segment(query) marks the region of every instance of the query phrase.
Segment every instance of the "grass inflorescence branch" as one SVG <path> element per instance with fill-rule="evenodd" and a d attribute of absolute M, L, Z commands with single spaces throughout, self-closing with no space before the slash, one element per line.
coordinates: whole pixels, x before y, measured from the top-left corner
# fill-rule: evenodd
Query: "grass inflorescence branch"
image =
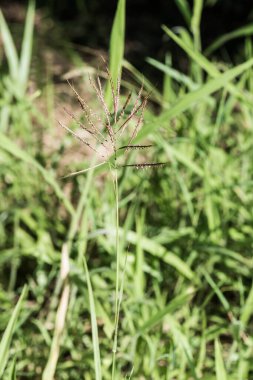
<path fill-rule="evenodd" d="M 60 122 L 59 124 L 101 158 L 109 163 L 114 168 L 126 167 L 141 168 L 159 168 L 167 163 L 158 163 L 154 162 L 146 163 L 130 163 L 118 164 L 119 151 L 129 152 L 133 150 L 147 150 L 153 146 L 149 144 L 145 145 L 137 144 L 132 144 L 143 125 L 144 117 L 144 111 L 150 94 L 143 96 L 143 83 L 139 90 L 132 106 L 129 104 L 134 97 L 132 92 L 129 93 L 121 107 L 120 78 L 118 78 L 115 87 L 110 71 L 105 63 L 106 71 L 111 90 L 113 108 L 111 111 L 106 103 L 102 83 L 98 74 L 95 79 L 89 76 L 89 81 L 91 86 L 94 90 L 97 98 L 100 104 L 101 112 L 99 116 L 93 112 L 85 100 L 81 97 L 72 84 L 68 81 L 70 87 L 74 93 L 82 109 L 84 119 L 86 120 L 87 126 L 82 122 L 70 111 L 64 108 L 66 114 L 88 135 L 85 138 Z"/>

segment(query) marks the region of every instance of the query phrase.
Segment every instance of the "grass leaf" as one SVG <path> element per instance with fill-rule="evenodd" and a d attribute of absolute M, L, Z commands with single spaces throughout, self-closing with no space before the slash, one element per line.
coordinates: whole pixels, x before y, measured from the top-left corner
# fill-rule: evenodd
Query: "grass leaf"
<path fill-rule="evenodd" d="M 26 298 L 27 292 L 27 286 L 24 286 L 20 297 L 18 302 L 15 307 L 8 324 L 2 337 L 0 344 L 0 378 L 2 378 L 6 365 L 8 360 L 10 347 L 12 338 L 22 306 L 25 296 Z"/>
<path fill-rule="evenodd" d="M 176 297 L 169 302 L 169 304 L 160 310 L 146 321 L 144 323 L 140 328 L 139 332 L 142 333 L 149 331 L 152 328 L 158 324 L 161 323 L 162 319 L 168 314 L 172 314 L 176 312 L 176 310 L 180 308 L 184 305 L 189 302 L 195 292 L 195 288 L 191 288 L 186 292 Z"/>
<path fill-rule="evenodd" d="M 0 8 L 0 29 L 2 37 L 4 50 L 6 55 L 10 72 L 10 74 L 13 80 L 17 80 L 19 72 L 18 71 L 19 63 L 17 51 L 13 41 L 12 36 L 9 29 L 4 17 Z"/>
<path fill-rule="evenodd" d="M 221 291 L 218 286 L 209 274 L 203 269 L 202 268 L 202 273 L 203 273 L 208 283 L 211 287 L 219 299 L 221 303 L 226 311 L 227 312 L 231 311 L 230 310 L 230 305 L 229 303 Z"/>
<path fill-rule="evenodd" d="M 26 89 L 28 78 L 31 59 L 32 51 L 33 31 L 34 23 L 35 9 L 35 5 L 34 0 L 31 0 L 29 3 L 26 19 L 25 25 L 25 29 L 22 44 L 20 60 L 19 73 L 19 80 L 22 91 L 24 93 Z"/>
<path fill-rule="evenodd" d="M 217 77 L 220 75 L 220 71 L 216 68 L 216 66 L 203 55 L 198 51 L 194 50 L 190 45 L 185 43 L 182 38 L 179 37 L 168 28 L 165 26 L 162 27 L 166 34 L 186 52 L 190 58 L 206 71 L 209 75 L 213 77 Z M 228 82 L 223 84 L 222 86 L 227 86 L 228 90 L 239 98 L 245 100 L 245 94 L 240 91 L 237 87 L 229 83 L 228 84 L 229 80 Z"/>
<path fill-rule="evenodd" d="M 188 26 L 190 26 L 192 16 L 191 15 L 191 10 L 189 4 L 187 0 L 175 0 L 175 2 L 177 6 L 185 20 Z"/>
<path fill-rule="evenodd" d="M 118 0 L 118 3 L 116 12 L 113 23 L 110 40 L 110 63 L 109 67 L 113 83 L 116 89 L 118 79 L 121 75 L 122 66 L 124 53 L 125 39 L 125 0 Z M 105 100 L 109 108 L 111 108 L 112 100 L 112 94 L 110 88 L 110 84 L 108 80 L 105 96 Z"/>
<path fill-rule="evenodd" d="M 170 77 L 175 80 L 179 83 L 184 85 L 191 90 L 196 90 L 199 86 L 197 83 L 193 82 L 191 78 L 185 74 L 181 73 L 177 70 L 170 67 L 152 58 L 147 58 L 146 60 L 148 63 Z"/>
<path fill-rule="evenodd" d="M 240 319 L 244 326 L 246 326 L 251 317 L 253 313 L 253 283 L 252 285 L 249 294 L 244 305 L 242 310 L 241 317 Z"/>
<path fill-rule="evenodd" d="M 193 33 L 194 39 L 195 50 L 201 50 L 200 30 L 200 25 L 202 12 L 203 6 L 203 0 L 194 0 L 193 15 L 192 14 L 191 24 L 191 28 Z"/>
<path fill-rule="evenodd" d="M 152 132 L 154 128 L 158 125 L 166 122 L 168 123 L 172 118 L 176 117 L 187 110 L 193 105 L 202 100 L 209 95 L 225 86 L 227 83 L 243 73 L 245 71 L 253 65 L 253 58 L 244 63 L 237 66 L 231 69 L 220 75 L 214 79 L 209 80 L 208 82 L 198 89 L 185 95 L 175 104 L 169 110 L 165 110 L 161 115 L 146 125 L 144 127 L 140 132 L 135 142 L 142 140 L 145 136 Z"/>
<path fill-rule="evenodd" d="M 2 133 L 0 131 L 0 149 L 4 150 L 16 158 L 25 162 L 30 165 L 34 167 L 41 173 L 45 180 L 53 189 L 58 198 L 61 200 L 70 214 L 74 214 L 74 210 L 73 207 L 66 196 L 63 192 L 58 184 L 49 171 L 48 171 L 41 166 L 38 161 L 37 161 L 25 151 L 20 148 L 10 139 Z"/>
<path fill-rule="evenodd" d="M 216 378 L 218 380 L 227 380 L 227 375 L 224 364 L 222 356 L 221 344 L 217 338 L 215 341 L 215 360 Z"/>
<path fill-rule="evenodd" d="M 216 39 L 212 44 L 208 46 L 204 53 L 207 55 L 209 55 L 226 43 L 232 40 L 237 38 L 251 36 L 253 33 L 253 25 L 249 23 L 249 25 L 244 26 L 237 29 L 231 32 L 225 34 Z"/>
<path fill-rule="evenodd" d="M 139 244 L 143 250 L 158 258 L 169 265 L 175 268 L 180 273 L 185 277 L 190 280 L 197 279 L 195 275 L 187 264 L 181 260 L 178 256 L 171 252 L 166 250 L 163 246 L 153 240 L 148 238 L 144 236 L 139 237 L 136 233 L 132 231 L 128 231 L 127 236 L 127 241 L 133 244 Z"/>

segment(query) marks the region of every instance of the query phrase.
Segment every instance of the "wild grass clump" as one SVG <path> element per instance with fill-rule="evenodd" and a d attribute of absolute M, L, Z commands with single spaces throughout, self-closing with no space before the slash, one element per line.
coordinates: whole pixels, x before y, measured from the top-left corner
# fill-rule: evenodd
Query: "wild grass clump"
<path fill-rule="evenodd" d="M 118 76 L 115 88 L 110 71 L 105 65 L 108 82 L 110 84 L 113 109 L 111 112 L 106 103 L 103 88 L 99 76 L 96 77 L 96 81 L 89 77 L 89 82 L 94 91 L 102 109 L 102 115 L 95 114 L 84 99 L 79 95 L 73 86 L 69 84 L 77 99 L 80 105 L 88 127 L 83 123 L 78 120 L 72 112 L 65 109 L 66 112 L 88 136 L 83 138 L 77 133 L 60 122 L 60 125 L 74 136 L 103 160 L 102 163 L 95 165 L 93 169 L 108 162 L 109 169 L 112 174 L 115 197 L 116 213 L 115 233 L 116 237 L 115 247 L 116 255 L 116 278 L 115 301 L 114 344 L 113 342 L 112 378 L 114 379 L 116 375 L 116 359 L 120 309 L 123 293 L 123 281 L 125 269 L 121 269 L 121 259 L 119 243 L 119 200 L 118 177 L 118 169 L 129 167 L 140 169 L 149 168 L 157 168 L 165 165 L 165 163 L 132 163 L 118 164 L 119 157 L 118 153 L 123 151 L 125 153 L 134 150 L 141 150 L 150 148 L 153 145 L 147 145 L 133 144 L 143 123 L 143 114 L 147 103 L 148 95 L 142 98 L 143 89 L 142 85 L 131 107 L 130 104 L 132 96 L 131 91 L 127 96 L 121 108 L 120 101 L 120 92 L 121 80 Z M 94 361 L 96 364 L 100 360 L 98 336 L 92 288 L 89 282 L 89 296 L 91 304 L 92 313 L 93 339 L 96 342 L 94 346 Z M 96 367 L 96 378 L 101 379 L 101 367 L 100 361 Z M 87 172 L 91 168 L 70 174 L 70 176 Z M 85 259 L 86 276 L 89 276 L 86 261 Z"/>

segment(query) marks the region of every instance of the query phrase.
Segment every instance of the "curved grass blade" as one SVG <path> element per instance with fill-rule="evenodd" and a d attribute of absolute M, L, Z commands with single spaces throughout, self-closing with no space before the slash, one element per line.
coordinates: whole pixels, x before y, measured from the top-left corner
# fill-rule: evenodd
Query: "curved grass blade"
<path fill-rule="evenodd" d="M 139 333 L 144 333 L 148 331 L 155 326 L 160 323 L 167 314 L 172 314 L 178 309 L 182 307 L 187 303 L 188 304 L 190 300 L 196 291 L 196 289 L 192 288 L 190 288 L 187 292 L 176 297 L 169 302 L 169 304 L 160 310 L 155 314 L 148 319 L 139 329 Z"/>
<path fill-rule="evenodd" d="M 204 56 L 199 52 L 192 49 L 192 47 L 188 45 L 178 36 L 167 27 L 163 24 L 162 28 L 167 35 L 179 46 L 187 53 L 190 58 L 201 66 L 208 74 L 212 76 L 216 76 L 220 74 L 219 70 L 215 67 L 213 63 L 211 62 Z"/>
<path fill-rule="evenodd" d="M 194 160 L 185 153 L 176 148 L 169 144 L 159 137 L 157 139 L 160 144 L 164 149 L 168 156 L 174 159 L 183 165 L 191 171 L 196 174 L 200 177 L 203 177 L 204 175 L 203 169 L 198 165 L 194 162 Z"/>
<path fill-rule="evenodd" d="M 149 94 L 150 99 L 159 103 L 162 104 L 164 103 L 162 95 L 160 93 L 152 83 L 139 71 L 135 68 L 132 64 L 125 60 L 123 60 L 123 67 L 129 71 L 132 75 L 135 80 L 144 87 L 144 88 L 150 95 Z"/>
<path fill-rule="evenodd" d="M 71 177 L 79 175 L 94 169 L 103 165 L 107 163 L 106 161 L 103 162 L 98 164 L 82 170 L 74 172 L 71 173 L 62 177 L 61 178 L 61 179 L 65 179 Z"/>
<path fill-rule="evenodd" d="M 30 165 L 34 167 L 40 172 L 47 183 L 51 186 L 54 191 L 56 195 L 62 202 L 70 214 L 73 215 L 74 213 L 74 209 L 72 205 L 64 193 L 61 189 L 56 181 L 49 171 L 45 169 L 31 156 L 27 152 L 23 150 L 19 147 L 12 141 L 6 136 L 0 132 L 0 149 L 4 150 L 16 158 L 25 162 Z"/>
<path fill-rule="evenodd" d="M 198 89 L 192 92 L 187 94 L 183 97 L 175 104 L 170 109 L 165 111 L 158 117 L 152 120 L 146 125 L 142 129 L 135 140 L 136 143 L 141 140 L 150 133 L 153 132 L 154 128 L 157 128 L 157 124 L 168 123 L 172 118 L 176 117 L 187 110 L 192 106 L 206 97 L 222 88 L 226 85 L 231 81 L 248 69 L 253 66 L 253 58 L 244 63 L 237 66 L 229 70 L 213 79 L 210 80 L 204 85 Z"/>
<path fill-rule="evenodd" d="M 209 55 L 226 43 L 234 39 L 244 37 L 251 36 L 253 33 L 253 25 L 249 23 L 249 25 L 244 26 L 233 31 L 229 33 L 227 33 L 216 39 L 212 44 L 207 47 L 205 51 L 205 55 Z"/>
<path fill-rule="evenodd" d="M 199 86 L 198 84 L 193 81 L 190 77 L 167 65 L 156 60 L 152 58 L 148 57 L 146 60 L 148 63 L 162 72 L 167 75 L 171 78 L 175 80 L 179 83 L 184 85 L 190 90 L 196 90 Z"/>
<path fill-rule="evenodd" d="M 226 71 L 225 73 L 221 74 L 214 79 L 209 80 L 207 83 L 200 88 L 186 95 L 180 100 L 169 110 L 164 112 L 158 119 L 159 121 L 163 121 L 167 120 L 172 118 L 183 112 L 189 108 L 193 104 L 218 90 L 224 86 L 229 82 L 241 74 L 253 65 L 253 58 L 240 65 L 236 67 Z"/>
<path fill-rule="evenodd" d="M 238 265 L 246 266 L 250 270 L 252 270 L 253 268 L 252 260 L 242 256 L 240 253 L 233 251 L 230 249 L 219 246 L 204 245 L 200 245 L 201 249 L 202 250 L 213 255 L 217 255 L 218 254 L 221 258 L 222 261 L 224 256 L 225 259 L 226 257 L 238 262 Z"/>
<path fill-rule="evenodd" d="M 201 67 L 212 77 L 218 77 L 221 75 L 220 72 L 211 61 L 210 61 L 202 54 L 200 52 L 193 49 L 167 27 L 163 24 L 162 28 L 169 37 L 176 43 L 187 53 L 189 57 Z M 237 96 L 237 97 L 246 101 L 245 97 L 245 93 L 242 92 L 232 84 L 228 83 L 230 80 L 228 82 L 222 84 L 221 88 L 222 87 L 226 85 L 229 91 L 233 94 Z M 240 65 L 239 65 L 233 69 L 239 68 Z M 251 106 L 251 102 L 248 101 L 248 102 Z M 248 62 L 250 61 L 246 61 L 245 64 Z M 229 70 L 225 72 L 228 73 Z"/>
<path fill-rule="evenodd" d="M 229 313 L 231 309 L 230 305 L 226 298 L 223 294 L 219 287 L 214 281 L 211 276 L 210 276 L 206 270 L 202 269 L 202 272 L 206 279 L 206 280 L 210 286 L 213 290 L 215 294 L 216 294 L 220 301 L 227 313 Z"/>
<path fill-rule="evenodd" d="M 2 337 L 0 345 L 0 378 L 2 378 L 7 362 L 8 359 L 10 346 L 12 338 L 22 306 L 25 296 L 26 298 L 27 292 L 27 286 L 25 285 L 23 289 L 20 297 L 18 302 L 15 307 L 8 324 Z"/>
<path fill-rule="evenodd" d="M 111 79 L 113 84 L 116 89 L 117 85 L 117 81 L 121 76 L 122 65 L 124 53 L 125 37 L 125 0 L 119 0 L 118 3 L 116 12 L 112 28 L 110 40 L 110 59 L 109 70 L 111 74 Z M 105 95 L 105 101 L 110 110 L 113 100 L 112 96 L 110 80 L 108 80 Z"/>
<path fill-rule="evenodd" d="M 12 38 L 10 31 L 3 15 L 0 8 L 0 29 L 2 37 L 4 50 L 6 55 L 10 72 L 10 74 L 13 80 L 17 80 L 18 78 L 18 66 L 19 68 L 18 56 L 17 51 Z"/>
<path fill-rule="evenodd" d="M 172 252 L 167 250 L 164 246 L 156 242 L 152 239 L 150 239 L 144 236 L 139 237 L 136 233 L 132 231 L 128 231 L 126 237 L 127 241 L 132 244 L 140 244 L 143 250 L 144 250 L 153 256 L 157 258 L 176 269 L 180 273 L 185 277 L 191 281 L 198 281 L 198 276 L 190 268 L 187 263 L 182 260 L 176 255 Z M 123 233 L 122 229 L 120 233 Z"/>

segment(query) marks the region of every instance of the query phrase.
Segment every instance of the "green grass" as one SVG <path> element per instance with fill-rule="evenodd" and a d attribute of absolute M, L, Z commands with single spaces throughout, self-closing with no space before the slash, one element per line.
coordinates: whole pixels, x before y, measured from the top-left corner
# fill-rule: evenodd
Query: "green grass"
<path fill-rule="evenodd" d="M 0 375 L 2 378 L 6 366 L 9 354 L 11 344 L 11 340 L 15 329 L 22 305 L 25 296 L 27 292 L 27 288 L 25 287 L 24 287 L 19 300 L 14 310 L 2 337 L 0 344 Z M 15 370 L 11 370 L 12 373 Z"/>
<path fill-rule="evenodd" d="M 169 162 L 165 165 L 148 171 L 129 167 L 118 168 L 117 183 L 112 181 L 112 173 L 107 165 L 99 165 L 71 135 L 56 135 L 61 141 L 49 155 L 41 137 L 45 132 L 52 140 L 56 128 L 52 114 L 53 97 L 58 87 L 50 82 L 50 94 L 39 91 L 33 96 L 27 93 L 30 63 L 37 63 L 32 53 L 34 4 L 29 5 L 20 55 L 14 41 L 14 33 L 0 14 L 0 28 L 5 54 L 0 67 L 0 250 L 0 299 L 1 303 L 0 328 L 2 335 L 0 346 L 0 375 L 4 379 L 61 379 L 65 380 L 121 379 L 212 380 L 231 379 L 250 380 L 253 376 L 253 329 L 253 259 L 252 255 L 253 213 L 253 165 L 252 56 L 251 27 L 246 27 L 219 38 L 204 53 L 201 49 L 201 34 L 200 29 L 202 1 L 195 1 L 192 10 L 186 1 L 176 1 L 188 27 L 179 29 L 177 34 L 164 25 L 163 30 L 183 51 L 188 61 L 186 73 L 174 67 L 169 52 L 164 63 L 150 56 L 146 61 L 164 75 L 163 91 L 157 88 L 127 61 L 123 60 L 125 4 L 119 1 L 111 37 L 110 53 L 113 82 L 122 67 L 139 83 L 143 83 L 145 93 L 152 91 L 150 104 L 145 111 L 144 125 L 135 143 L 151 141 L 154 146 L 143 154 L 146 162 Z M 233 38 L 241 38 L 245 48 L 236 62 L 216 62 L 211 53 Z M 89 83 L 83 72 L 79 79 L 79 88 L 86 88 Z M 48 108 L 43 116 L 35 99 L 40 92 L 40 102 Z M 89 168 L 80 175 L 62 179 L 62 175 Z M 142 153 L 132 152 L 131 162 L 139 159 Z M 78 162 L 70 160 L 75 151 L 80 152 Z M 121 102 L 127 97 L 123 91 Z M 115 314 L 115 288 L 116 292 L 116 319 Z"/>

